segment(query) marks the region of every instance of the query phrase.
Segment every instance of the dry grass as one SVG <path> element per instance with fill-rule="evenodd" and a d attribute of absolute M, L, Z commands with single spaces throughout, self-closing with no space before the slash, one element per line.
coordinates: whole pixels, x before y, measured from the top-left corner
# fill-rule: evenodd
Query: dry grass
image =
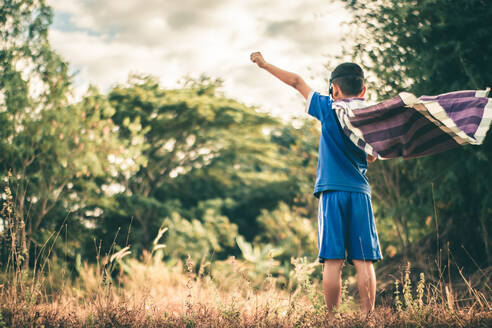
<path fill-rule="evenodd" d="M 297 283 L 289 290 L 277 288 L 276 278 L 267 275 L 262 284 L 254 286 L 244 272 L 242 262 L 231 259 L 225 262 L 231 269 L 230 273 L 204 273 L 204 262 L 198 271 L 190 260 L 174 265 L 164 264 L 156 254 L 146 253 L 140 261 L 132 258 L 113 260 L 118 261 L 123 273 L 116 279 L 109 278 L 108 264 L 97 266 L 85 264 L 78 279 L 73 283 L 62 285 L 63 289 L 48 296 L 45 291 L 52 288 L 49 274 L 38 280 L 26 279 L 15 287 L 9 284 L 0 288 L 1 311 L 0 326 L 27 327 L 492 327 L 491 307 L 486 297 L 469 301 L 467 306 L 458 306 L 454 296 L 440 294 L 438 289 L 421 281 L 413 288 L 404 274 L 398 289 L 401 293 L 392 297 L 387 306 L 378 306 L 370 318 L 361 318 L 356 304 L 347 296 L 334 322 L 328 322 L 322 301 L 320 285 L 311 281 L 309 263 L 299 261 L 294 272 Z"/>
<path fill-rule="evenodd" d="M 27 271 L 21 267 L 23 253 L 17 253 L 14 241 L 7 266 L 0 273 L 0 327 L 241 327 L 492 327 L 492 308 L 490 303 L 489 270 L 479 270 L 488 294 L 481 292 L 473 287 L 477 282 L 467 280 L 462 274 L 464 288 L 461 293 L 454 292 L 451 284 L 426 282 L 423 274 L 412 284 L 409 265 L 402 273 L 400 281 L 395 281 L 391 294 L 379 299 L 380 304 L 368 318 L 361 318 L 357 304 L 347 291 L 351 287 L 345 283 L 342 292 L 342 303 L 333 322 L 328 321 L 319 281 L 313 274 L 316 264 L 310 263 L 304 258 L 291 260 L 294 267 L 289 276 L 274 277 L 271 273 L 279 263 L 272 261 L 262 262 L 263 270 L 255 271 L 255 264 L 230 258 L 225 261 L 208 262 L 204 258 L 197 266 L 191 261 L 162 262 L 164 245 L 158 243 L 166 229 L 162 228 L 155 240 L 152 252 L 145 252 L 140 260 L 129 257 L 129 246 L 104 257 L 99 257 L 96 265 L 83 264 L 78 270 L 78 278 L 73 282 L 57 262 L 55 255 L 50 257 L 51 247 L 42 248 L 48 250 L 37 272 Z M 7 210 L 9 222 L 15 222 Z M 56 241 L 58 234 L 53 237 L 52 244 Z"/>

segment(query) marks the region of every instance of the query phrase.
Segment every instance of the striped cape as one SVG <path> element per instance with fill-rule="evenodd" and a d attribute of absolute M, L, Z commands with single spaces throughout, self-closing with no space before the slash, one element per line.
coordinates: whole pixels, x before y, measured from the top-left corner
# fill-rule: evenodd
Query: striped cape
<path fill-rule="evenodd" d="M 335 111 L 344 132 L 353 142 L 368 154 L 383 159 L 401 157 L 405 159 L 420 157 L 438 153 L 466 144 L 478 145 L 483 142 L 492 120 L 492 98 L 487 98 L 490 88 L 486 90 L 475 91 L 473 90 L 452 92 L 435 96 L 423 96 L 418 98 L 410 93 L 400 93 L 397 97 L 369 106 L 360 98 L 354 98 L 333 102 L 332 107 Z"/>

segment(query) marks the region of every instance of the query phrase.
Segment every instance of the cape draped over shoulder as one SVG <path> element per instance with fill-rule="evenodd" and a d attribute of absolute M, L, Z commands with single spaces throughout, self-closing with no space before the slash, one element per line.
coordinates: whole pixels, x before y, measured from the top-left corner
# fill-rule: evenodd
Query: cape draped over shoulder
<path fill-rule="evenodd" d="M 484 140 L 492 120 L 492 98 L 487 98 L 490 88 L 484 90 L 469 90 L 452 92 L 435 96 L 422 96 L 418 98 L 412 94 L 404 92 L 391 99 L 369 106 L 359 98 L 347 99 L 333 102 L 332 107 L 335 111 L 344 132 L 354 143 L 368 154 L 383 159 L 401 157 L 405 159 L 420 157 L 434 154 L 466 144 L 480 145 Z"/>

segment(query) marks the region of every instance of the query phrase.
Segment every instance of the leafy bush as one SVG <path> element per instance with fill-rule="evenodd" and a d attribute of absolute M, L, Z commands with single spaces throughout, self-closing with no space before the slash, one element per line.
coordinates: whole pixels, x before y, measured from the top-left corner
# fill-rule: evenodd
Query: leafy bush
<path fill-rule="evenodd" d="M 260 234 L 255 240 L 256 243 L 263 243 L 268 242 L 282 249 L 282 254 L 278 257 L 280 261 L 289 263 L 292 257 L 297 258 L 305 256 L 309 258 L 315 258 L 317 253 L 317 233 L 316 224 L 313 220 L 296 215 L 289 206 L 284 203 L 280 203 L 277 209 L 270 211 L 263 210 L 261 214 L 257 219 L 258 223 L 262 230 Z"/>

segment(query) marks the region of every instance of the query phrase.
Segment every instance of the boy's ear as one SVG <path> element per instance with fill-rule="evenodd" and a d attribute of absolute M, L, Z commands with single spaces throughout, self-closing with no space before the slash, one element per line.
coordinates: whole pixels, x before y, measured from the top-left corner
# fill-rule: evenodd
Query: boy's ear
<path fill-rule="evenodd" d="M 362 96 L 363 98 L 366 92 L 366 86 L 363 86 L 363 88 L 361 92 L 358 97 L 362 98 Z"/>
<path fill-rule="evenodd" d="M 339 99 L 342 95 L 342 94 L 341 90 L 337 84 L 332 84 L 332 96 L 334 100 L 339 100 Z"/>

